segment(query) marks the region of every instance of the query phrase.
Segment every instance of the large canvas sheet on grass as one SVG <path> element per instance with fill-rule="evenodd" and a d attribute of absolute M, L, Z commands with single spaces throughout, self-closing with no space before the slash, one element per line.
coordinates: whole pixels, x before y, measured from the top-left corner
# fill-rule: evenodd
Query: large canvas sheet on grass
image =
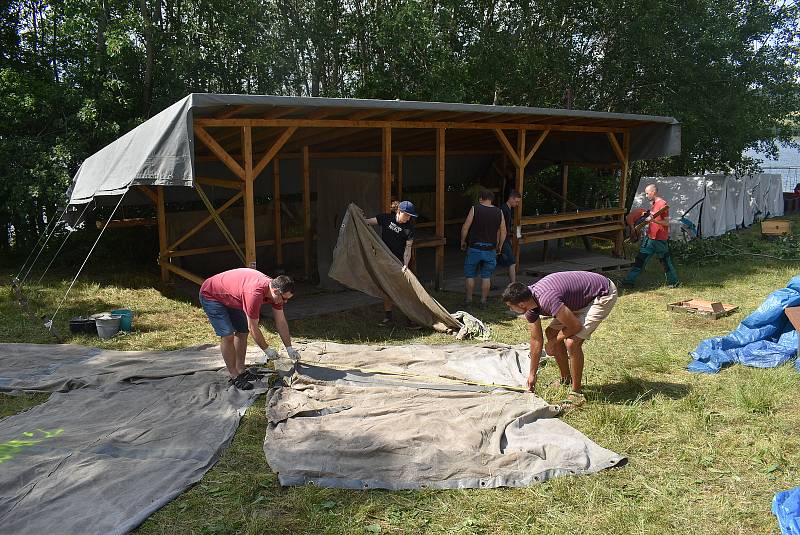
<path fill-rule="evenodd" d="M 45 403 L 0 421 L 0 525 L 3 533 L 25 534 L 60 533 L 126 533 L 203 477 L 233 436 L 241 417 L 264 387 L 246 392 L 228 387 L 226 371 L 194 371 L 200 362 L 202 370 L 209 368 L 189 350 L 178 352 L 107 352 L 76 346 L 4 344 L 0 346 L 0 377 L 14 377 L 14 386 L 20 390 L 66 390 L 52 395 Z M 39 371 L 25 377 L 25 359 L 30 359 Z M 43 368 L 49 357 L 55 378 L 47 381 Z M 76 372 L 83 368 L 85 372 L 65 381 L 67 369 Z M 103 365 L 93 366 L 94 359 Z M 221 361 L 217 348 L 216 361 Z"/>
<path fill-rule="evenodd" d="M 17 390 L 31 392 L 63 392 L 87 386 L 97 386 L 136 379 L 169 377 L 201 371 L 215 371 L 224 367 L 219 348 L 211 345 L 193 347 L 172 351 L 155 352 L 149 351 L 114 351 L 75 345 L 0 344 L 0 392 L 11 392 Z"/>
<path fill-rule="evenodd" d="M 282 485 L 302 485 L 310 482 L 327 487 L 367 489 L 486 488 L 505 486 L 527 486 L 562 475 L 588 474 L 624 463 L 623 457 L 594 443 L 591 439 L 557 418 L 560 410 L 534 395 L 490 386 L 486 383 L 524 386 L 530 362 L 525 349 L 506 346 L 426 345 L 386 346 L 350 345 L 318 342 L 304 346 L 302 362 L 291 377 L 291 386 L 270 390 L 267 404 L 268 428 L 263 446 L 270 468 L 277 473 Z M 451 378 L 471 380 L 471 385 Z"/>
<path fill-rule="evenodd" d="M 388 248 L 375 231 L 371 229 L 364 219 L 364 214 L 358 206 L 351 204 L 343 218 L 329 273 L 330 277 L 348 287 L 382 299 L 388 298 L 410 319 L 421 325 L 427 326 L 439 331 L 458 330 L 463 326 L 452 317 L 440 303 L 430 296 L 411 271 L 402 272 L 402 264 Z"/>

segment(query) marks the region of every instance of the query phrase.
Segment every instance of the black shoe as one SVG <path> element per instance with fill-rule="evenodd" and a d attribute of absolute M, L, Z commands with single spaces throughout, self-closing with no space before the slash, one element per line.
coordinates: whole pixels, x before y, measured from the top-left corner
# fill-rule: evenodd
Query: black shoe
<path fill-rule="evenodd" d="M 669 284 L 668 287 L 673 289 L 678 288 L 681 286 L 681 282 L 679 281 L 673 284 Z"/>
<path fill-rule="evenodd" d="M 242 376 L 247 372 L 244 372 L 235 378 L 229 379 L 229 384 L 232 385 L 238 389 L 244 391 L 251 390 L 254 388 L 252 384 Z"/>
<path fill-rule="evenodd" d="M 393 322 L 393 320 L 389 318 L 385 318 L 377 325 L 384 327 L 388 327 L 392 326 Z"/>
<path fill-rule="evenodd" d="M 487 308 L 488 304 L 489 303 L 485 302 L 481 301 L 483 302 L 479 302 L 478 307 L 480 310 L 484 310 Z"/>
<path fill-rule="evenodd" d="M 261 379 L 267 374 L 259 370 L 252 368 L 248 368 L 238 376 L 249 382 L 256 381 Z"/>

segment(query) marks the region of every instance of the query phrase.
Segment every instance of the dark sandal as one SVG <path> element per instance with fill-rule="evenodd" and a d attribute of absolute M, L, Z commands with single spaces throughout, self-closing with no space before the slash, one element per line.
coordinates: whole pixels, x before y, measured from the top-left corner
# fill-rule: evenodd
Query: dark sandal
<path fill-rule="evenodd" d="M 254 368 L 248 368 L 238 377 L 244 377 L 245 380 L 249 382 L 259 380 L 263 378 L 266 374 L 266 373 Z"/>
<path fill-rule="evenodd" d="M 232 385 L 238 389 L 244 391 L 251 390 L 254 388 L 252 384 L 243 377 L 244 374 L 241 374 L 235 378 L 228 379 L 229 384 Z"/>

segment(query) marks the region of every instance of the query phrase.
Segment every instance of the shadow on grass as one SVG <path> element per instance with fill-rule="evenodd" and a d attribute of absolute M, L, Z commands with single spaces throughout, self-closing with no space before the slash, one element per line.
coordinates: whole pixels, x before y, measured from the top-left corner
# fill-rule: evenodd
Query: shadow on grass
<path fill-rule="evenodd" d="M 682 399 L 691 392 L 691 387 L 687 384 L 657 381 L 650 381 L 634 377 L 628 376 L 624 380 L 595 387 L 589 386 L 584 388 L 585 394 L 593 398 L 603 399 L 610 403 L 621 404 L 628 404 L 633 402 L 650 400 L 656 396 L 661 395 L 673 400 Z"/>

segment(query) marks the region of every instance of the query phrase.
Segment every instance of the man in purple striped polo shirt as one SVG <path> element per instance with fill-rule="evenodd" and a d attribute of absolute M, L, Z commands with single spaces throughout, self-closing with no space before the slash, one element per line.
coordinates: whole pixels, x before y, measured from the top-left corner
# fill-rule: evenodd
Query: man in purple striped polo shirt
<path fill-rule="evenodd" d="M 542 347 L 545 334 L 548 343 L 544 346 L 547 354 L 555 356 L 561 375 L 560 384 L 571 385 L 572 391 L 569 400 L 575 403 L 581 399 L 581 382 L 584 362 L 583 343 L 609 314 L 617 299 L 617 290 L 613 282 L 603 275 L 582 271 L 567 271 L 547 275 L 531 286 L 515 283 L 510 284 L 503 293 L 503 300 L 514 313 L 523 314 L 529 323 L 531 366 L 527 382 L 528 389 L 534 392 Z M 552 316 L 553 320 L 543 333 L 540 316 Z"/>

